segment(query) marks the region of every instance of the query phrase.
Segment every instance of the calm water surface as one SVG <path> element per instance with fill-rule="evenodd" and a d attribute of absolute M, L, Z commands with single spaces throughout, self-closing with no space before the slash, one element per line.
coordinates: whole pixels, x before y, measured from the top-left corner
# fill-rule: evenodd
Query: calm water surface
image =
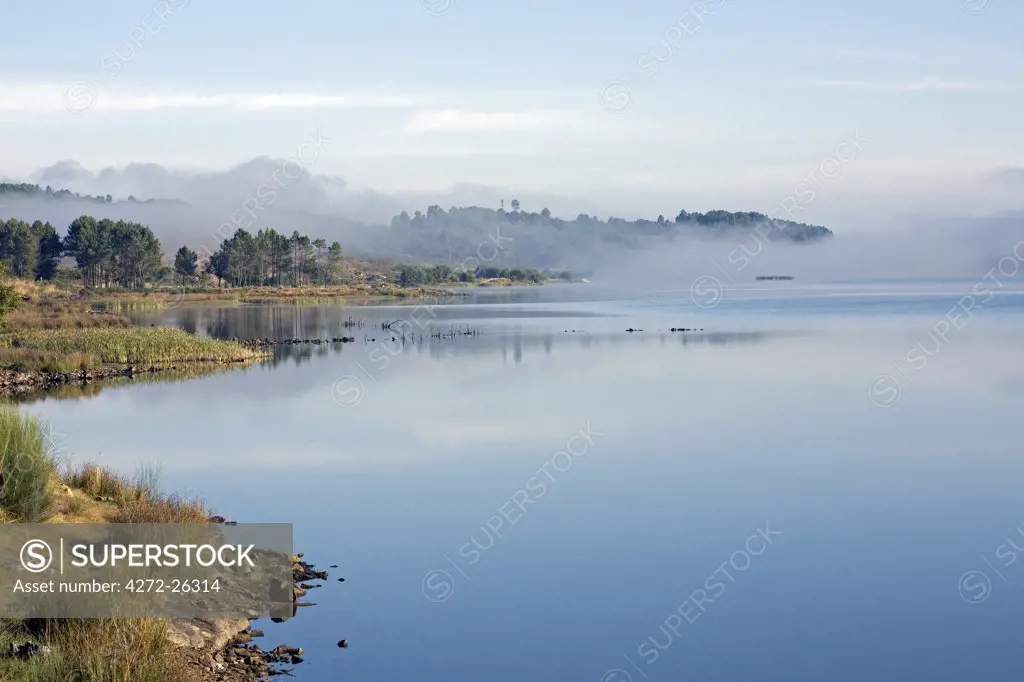
<path fill-rule="evenodd" d="M 1024 295 L 1008 285 L 966 314 L 955 308 L 976 282 L 819 285 L 773 282 L 692 300 L 688 291 L 613 291 L 585 285 L 477 292 L 446 307 L 181 307 L 149 320 L 221 337 L 357 336 L 356 344 L 277 348 L 274 362 L 193 381 L 111 387 L 88 399 L 35 401 L 25 407 L 51 421 L 63 453 L 75 461 L 94 460 L 130 473 L 141 464 L 159 464 L 164 488 L 198 494 L 229 519 L 294 523 L 296 547 L 318 566 L 338 565 L 328 583 L 308 596 L 318 604 L 285 624 L 265 624 L 266 644 L 299 643 L 309 653 L 294 675 L 303 680 L 668 681 L 1018 680 L 1024 606 L 1024 522 L 1024 366 Z M 417 331 L 402 344 L 379 325 L 403 319 Z M 476 335 L 445 338 L 448 331 L 468 329 Z"/>

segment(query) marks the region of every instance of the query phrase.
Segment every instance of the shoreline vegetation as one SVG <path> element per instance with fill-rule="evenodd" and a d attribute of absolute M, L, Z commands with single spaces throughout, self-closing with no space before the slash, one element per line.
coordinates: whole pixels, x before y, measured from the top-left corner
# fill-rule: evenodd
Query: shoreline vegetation
<path fill-rule="evenodd" d="M 179 248 L 172 267 L 164 264 L 160 243 L 146 225 L 81 216 L 71 223 L 63 239 L 49 223 L 0 220 L 0 267 L 19 277 L 0 286 L 0 396 L 23 395 L 43 389 L 174 371 L 179 377 L 204 373 L 188 369 L 254 362 L 270 356 L 268 349 L 239 342 L 199 337 L 178 329 L 134 326 L 127 314 L 153 312 L 184 305 L 313 305 L 332 304 L 361 305 L 408 300 L 446 299 L 467 294 L 461 288 L 541 284 L 547 280 L 570 281 L 574 275 L 566 271 L 547 272 L 526 268 L 484 267 L 459 271 L 447 265 L 420 265 L 358 260 L 342 257 L 340 246 L 295 233 L 288 238 L 268 228 L 254 235 L 240 229 L 199 267 L 198 255 L 186 247 Z"/>
<path fill-rule="evenodd" d="M 199 255 L 187 246 L 180 247 L 168 263 L 160 241 L 149 227 L 141 223 L 82 215 L 70 222 L 63 237 L 48 221 L 0 220 L 0 283 L 5 272 L 17 278 L 0 288 L 0 395 L 19 394 L 60 385 L 147 374 L 205 363 L 224 365 L 262 360 L 269 352 L 231 341 L 202 338 L 177 329 L 133 326 L 126 314 L 166 309 L 185 304 L 368 304 L 386 301 L 445 299 L 466 294 L 461 287 L 527 285 L 574 279 L 571 272 L 493 266 L 456 269 L 446 264 L 417 264 L 358 260 L 343 256 L 341 244 L 293 232 L 290 237 L 268 227 L 254 234 L 239 228 L 200 264 Z"/>
<path fill-rule="evenodd" d="M 312 279 L 331 275 L 331 263 L 341 257 L 335 244 L 323 239 L 307 240 L 294 232 L 290 236 L 278 235 L 268 228 L 240 238 L 236 228 L 256 230 L 261 224 L 287 223 L 309 227 L 330 235 L 344 235 L 345 249 L 352 254 L 393 261 L 459 264 L 470 272 L 480 265 L 535 268 L 572 269 L 603 260 L 612 261 L 639 251 L 665 249 L 686 239 L 757 239 L 802 244 L 820 243 L 834 237 L 827 227 L 774 218 L 772 214 L 749 211 L 710 210 L 706 212 L 681 210 L 676 214 L 629 218 L 582 214 L 557 216 L 547 208 L 527 206 L 512 198 L 509 209 L 474 205 L 443 208 L 436 203 L 411 212 L 402 211 L 389 220 L 357 221 L 345 216 L 340 206 L 309 211 L 298 205 L 280 213 L 268 205 L 258 207 L 264 213 L 258 217 L 251 210 L 216 216 L 211 223 L 209 200 L 194 204 L 179 197 L 137 199 L 133 197 L 91 196 L 34 184 L 0 183 L 0 204 L 6 202 L 8 216 L 26 218 L 87 214 L 109 220 L 129 217 L 152 226 L 163 241 L 190 244 L 210 260 L 230 241 L 234 258 L 218 263 L 229 280 L 250 279 L 255 274 L 278 281 L 293 279 L 303 263 L 319 262 Z M 184 247 L 171 256 L 187 269 L 194 252 Z M 332 203 L 313 178 L 306 178 L 308 191 Z M 262 266 L 247 268 L 244 262 L 258 249 Z M 45 223 L 25 225 L 40 234 L 49 233 Z M 250 178 L 241 172 L 232 182 L 242 187 Z M 230 192 L 239 201 L 249 195 L 236 194 L 234 186 Z M 228 197 L 220 197 L 233 207 L 239 204 Z"/>
<path fill-rule="evenodd" d="M 301 663 L 301 650 L 282 645 L 268 652 L 251 643 L 263 633 L 251 629 L 251 620 L 235 619 L 177 621 L 160 619 L 0 619 L 0 680 L 32 680 L 38 682 L 65 682 L 69 680 L 89 680 L 147 682 L 204 682 L 208 680 L 260 680 L 276 671 L 272 665 Z M 12 406 L 0 406 L 0 523 L 176 523 L 199 524 L 225 522 L 222 517 L 213 516 L 203 501 L 160 492 L 155 470 L 142 468 L 132 479 L 90 463 L 74 467 L 57 459 L 45 425 L 35 417 L 24 415 Z M 303 595 L 309 580 L 326 580 L 326 572 L 315 571 L 298 556 L 292 558 L 295 599 Z"/>
<path fill-rule="evenodd" d="M 170 371 L 221 367 L 248 363 L 268 357 L 266 350 L 250 348 L 240 343 L 198 336 L 177 328 L 133 326 L 122 314 L 94 311 L 88 296 L 67 288 L 16 280 L 0 283 L 0 389 L 0 395 L 21 394 L 62 385 Z"/>
<path fill-rule="evenodd" d="M 77 282 L 92 291 L 127 290 L 131 291 L 178 290 L 187 293 L 194 289 L 206 294 L 221 290 L 282 289 L 317 291 L 334 287 L 352 288 L 351 293 L 361 292 L 388 295 L 408 295 L 407 290 L 422 286 L 509 282 L 535 285 L 549 279 L 571 279 L 570 271 L 541 270 L 511 265 L 483 265 L 480 258 L 466 259 L 459 268 L 444 264 L 357 260 L 343 255 L 341 244 L 293 232 L 289 237 L 269 227 L 253 234 L 241 228 L 222 241 L 215 252 L 203 247 L 207 257 L 200 262 L 199 254 L 184 244 L 169 260 L 163 252 L 163 246 L 149 226 L 140 223 L 81 215 L 69 224 L 62 238 L 53 225 L 37 220 L 31 223 L 18 219 L 0 220 L 0 260 L 13 277 L 44 282 Z"/>

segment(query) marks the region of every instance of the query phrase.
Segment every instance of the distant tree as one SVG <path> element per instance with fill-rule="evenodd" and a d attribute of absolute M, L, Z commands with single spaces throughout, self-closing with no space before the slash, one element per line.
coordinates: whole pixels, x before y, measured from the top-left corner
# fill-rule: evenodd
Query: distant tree
<path fill-rule="evenodd" d="M 6 221 L 0 221 L 0 259 L 11 274 L 16 277 L 23 278 L 33 278 L 36 266 L 39 246 L 38 240 L 29 224 L 16 218 Z"/>
<path fill-rule="evenodd" d="M 218 286 L 222 286 L 229 276 L 229 252 L 222 247 L 222 248 L 209 257 L 204 267 L 204 273 L 212 276 L 216 278 L 218 282 Z"/>
<path fill-rule="evenodd" d="M 55 277 L 63 249 L 63 244 L 55 228 L 48 222 L 35 221 L 32 226 L 32 231 L 38 243 L 37 257 L 35 267 L 35 278 L 49 280 Z"/>
<path fill-rule="evenodd" d="M 162 255 L 160 242 L 147 226 L 134 222 L 102 220 L 97 225 L 100 230 L 100 236 L 108 246 L 101 264 L 104 274 L 104 284 L 112 282 L 120 286 L 137 288 L 156 277 L 162 266 Z"/>
<path fill-rule="evenodd" d="M 430 270 L 430 280 L 434 283 L 440 283 L 448 281 L 453 278 L 453 270 L 451 266 L 444 264 L 440 264 L 433 266 Z"/>
<path fill-rule="evenodd" d="M 541 212 L 541 216 L 546 220 L 550 219 L 551 215 L 551 211 L 547 208 L 544 208 Z"/>
<path fill-rule="evenodd" d="M 6 324 L 5 320 L 7 313 L 17 308 L 21 302 L 21 297 L 14 288 L 6 280 L 6 273 L 3 264 L 0 264 L 0 328 Z"/>
<path fill-rule="evenodd" d="M 327 246 L 326 239 L 319 238 L 312 241 L 312 245 L 315 250 L 315 254 L 313 262 L 315 281 L 321 284 L 326 284 L 326 267 L 324 267 L 323 260 Z"/>
<path fill-rule="evenodd" d="M 520 203 L 518 199 L 512 199 L 511 203 L 511 207 L 513 211 L 519 211 L 520 209 Z"/>
<path fill-rule="evenodd" d="M 424 280 L 424 274 L 422 269 L 413 265 L 404 265 L 399 268 L 399 275 L 398 279 L 400 286 L 406 287 L 415 286 L 422 284 Z"/>
<path fill-rule="evenodd" d="M 108 286 L 112 283 L 124 287 L 140 287 L 160 271 L 161 263 L 160 241 L 151 229 L 140 223 L 103 219 L 98 221 L 91 216 L 83 215 L 72 221 L 68 228 L 68 236 L 65 242 L 65 253 L 74 257 L 86 287 Z"/>
<path fill-rule="evenodd" d="M 328 263 L 327 267 L 328 273 L 328 277 L 331 283 L 335 283 L 340 276 L 341 272 L 342 254 L 342 246 L 335 240 L 328 249 Z"/>
<path fill-rule="evenodd" d="M 180 278 L 183 287 L 187 279 L 194 277 L 197 273 L 198 258 L 197 254 L 186 246 L 182 246 L 176 253 L 174 265 L 174 270 Z"/>
<path fill-rule="evenodd" d="M 67 235 L 65 239 L 65 250 L 66 254 L 75 258 L 78 268 L 82 274 L 83 280 L 86 286 L 95 286 L 100 280 L 102 275 L 101 264 L 106 255 L 106 244 L 96 219 L 90 216 L 83 215 L 73 221 L 69 226 Z"/>

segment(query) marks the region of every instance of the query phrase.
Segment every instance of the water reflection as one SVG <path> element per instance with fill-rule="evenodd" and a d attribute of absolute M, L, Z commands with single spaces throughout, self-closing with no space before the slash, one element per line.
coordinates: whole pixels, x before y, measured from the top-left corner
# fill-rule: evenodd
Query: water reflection
<path fill-rule="evenodd" d="M 75 382 L 52 387 L 46 390 L 10 396 L 9 400 L 16 403 L 27 404 L 49 400 L 81 400 L 95 397 L 105 390 L 110 389 L 157 384 L 171 384 L 180 383 L 227 372 L 235 372 L 252 367 L 256 363 L 231 363 L 227 364 L 195 364 L 187 366 L 171 368 L 152 373 L 141 372 L 131 377 L 116 377 L 99 381 Z"/>
<path fill-rule="evenodd" d="M 956 590 L 959 577 L 981 564 L 1018 524 L 1024 469 L 1020 454 L 1024 375 L 1018 360 L 1023 321 L 1011 308 L 992 308 L 973 320 L 905 386 L 902 400 L 885 411 L 869 401 L 868 382 L 920 340 L 957 298 L 874 297 L 768 301 L 702 312 L 681 297 L 614 298 L 592 305 L 547 288 L 469 296 L 429 320 L 432 330 L 470 324 L 479 336 L 391 341 L 380 324 L 409 317 L 414 308 L 245 307 L 180 309 L 150 320 L 192 325 L 199 334 L 267 338 L 356 336 L 354 344 L 276 346 L 272 362 L 179 384 L 157 383 L 106 391 L 89 401 L 40 400 L 29 408 L 66 434 L 71 453 L 130 473 L 139 462 L 159 462 L 168 489 L 198 493 L 219 512 L 247 521 L 293 521 L 298 548 L 323 567 L 336 562 L 348 582 L 326 585 L 302 617 L 267 630 L 268 640 L 300 644 L 310 653 L 295 677 L 309 680 L 599 680 L 608 669 L 648 662 L 635 651 L 654 634 L 664 644 L 666 617 L 685 603 L 681 643 L 660 651 L 656 668 L 641 667 L 652 679 L 784 679 L 798 681 L 1019 679 L 1013 660 L 1024 601 L 1020 573 L 1006 573 L 984 605 L 967 603 Z M 548 491 L 471 566 L 460 550 L 472 537 L 485 544 L 485 528 L 585 423 L 605 435 L 568 469 L 547 480 Z M 749 570 L 739 571 L 719 599 L 705 582 L 767 520 L 784 535 Z M 422 593 L 424 575 L 440 567 L 458 581 L 451 599 L 435 604 Z M 361 376 L 367 392 L 347 408 L 331 398 L 332 382 L 342 375 Z M 702 588 L 715 599 L 697 620 L 692 601 Z M 344 636 L 353 643 L 340 659 L 336 641 Z M 680 323 L 705 332 L 670 333 Z"/>

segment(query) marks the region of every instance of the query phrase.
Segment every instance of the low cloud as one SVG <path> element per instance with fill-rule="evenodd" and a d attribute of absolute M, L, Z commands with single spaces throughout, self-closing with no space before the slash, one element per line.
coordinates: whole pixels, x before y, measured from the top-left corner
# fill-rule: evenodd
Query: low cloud
<path fill-rule="evenodd" d="M 1024 83 L 962 80 L 950 80 L 934 77 L 922 78 L 924 79 L 898 81 L 894 80 L 830 79 L 817 79 L 797 82 L 792 85 L 795 87 L 809 89 L 889 91 L 894 92 L 1006 92 L 1024 89 Z"/>
<path fill-rule="evenodd" d="M 87 101 L 89 110 L 96 112 L 111 112 L 124 113 L 184 109 L 224 109 L 246 111 L 257 111 L 285 109 L 392 108 L 412 107 L 422 103 L 412 96 L 394 93 L 365 91 L 318 93 L 314 92 L 258 92 L 220 93 L 216 94 L 178 91 L 140 91 L 107 89 L 99 84 L 77 81 L 72 83 L 16 84 L 0 84 L 0 112 L 39 113 L 68 113 L 69 97 L 78 102 Z"/>
<path fill-rule="evenodd" d="M 578 117 L 569 112 L 556 110 L 498 111 L 473 111 L 458 109 L 441 109 L 417 112 L 410 118 L 405 127 L 406 133 L 447 132 L 505 131 L 549 129 L 563 128 L 578 122 Z"/>

